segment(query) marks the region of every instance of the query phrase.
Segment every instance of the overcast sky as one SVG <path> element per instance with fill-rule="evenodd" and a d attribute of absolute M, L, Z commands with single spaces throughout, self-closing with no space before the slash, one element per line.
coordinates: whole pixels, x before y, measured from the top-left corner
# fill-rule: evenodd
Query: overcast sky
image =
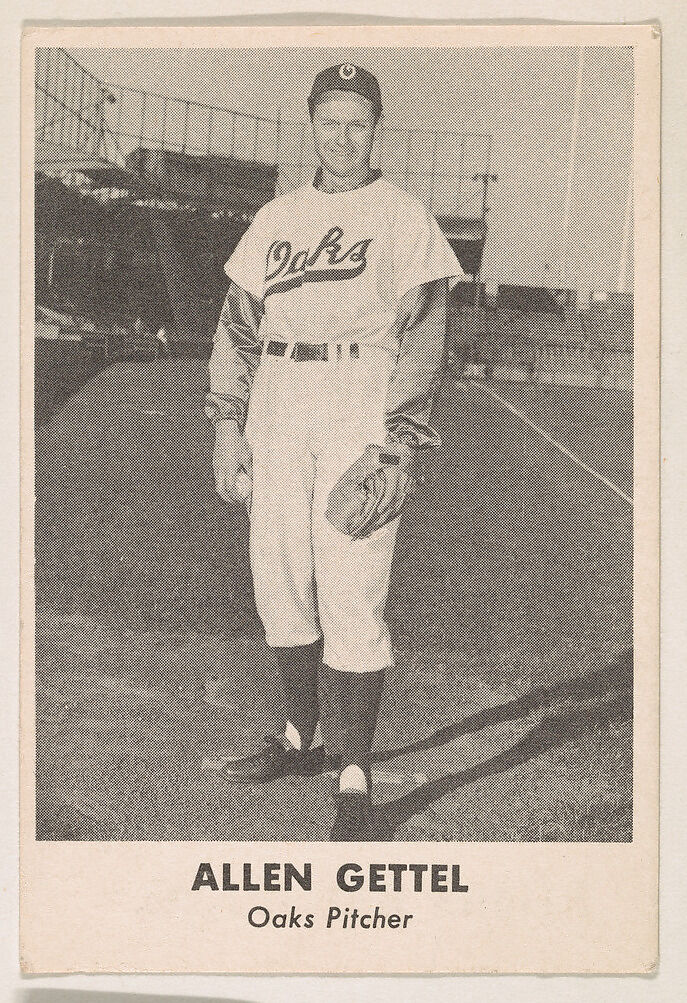
<path fill-rule="evenodd" d="M 454 49 L 324 49 L 200 50 L 70 50 L 79 62 L 102 80 L 243 111 L 300 120 L 307 118 L 306 98 L 316 71 L 332 63 L 350 61 L 370 69 L 380 80 L 387 124 L 405 128 L 442 129 L 493 134 L 492 172 L 499 176 L 493 190 L 483 270 L 486 280 L 556 285 L 577 67 L 577 50 L 568 48 Z M 586 297 L 590 289 L 616 289 L 632 154 L 633 72 L 631 49 L 586 49 L 567 265 L 568 283 Z M 632 264 L 630 260 L 627 288 L 632 289 Z"/>

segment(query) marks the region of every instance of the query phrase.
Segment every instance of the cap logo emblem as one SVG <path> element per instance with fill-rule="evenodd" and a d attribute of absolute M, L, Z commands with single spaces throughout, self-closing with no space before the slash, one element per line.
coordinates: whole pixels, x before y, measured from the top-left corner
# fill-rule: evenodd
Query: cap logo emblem
<path fill-rule="evenodd" d="M 356 72 L 356 67 L 351 64 L 345 64 L 340 67 L 339 74 L 343 80 L 350 80 L 355 76 Z"/>

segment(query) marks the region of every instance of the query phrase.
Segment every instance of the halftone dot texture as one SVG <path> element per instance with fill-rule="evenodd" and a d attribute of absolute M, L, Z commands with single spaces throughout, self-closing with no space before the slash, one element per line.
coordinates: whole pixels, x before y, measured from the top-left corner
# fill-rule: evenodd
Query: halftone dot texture
<path fill-rule="evenodd" d="M 279 781 L 263 789 L 229 789 L 217 775 L 199 771 L 203 755 L 240 755 L 259 747 L 264 731 L 282 726 L 280 683 L 252 604 L 245 513 L 216 498 L 211 471 L 211 432 L 196 406 L 204 380 L 201 363 L 168 360 L 145 364 L 120 364 L 93 379 L 39 432 L 37 493 L 38 687 L 38 833 L 44 838 L 327 838 L 328 785 L 320 778 Z M 449 379 L 437 410 L 445 443 L 426 463 L 426 480 L 401 520 L 388 610 L 398 663 L 387 675 L 375 746 L 394 781 L 377 787 L 390 837 L 428 839 L 629 839 L 631 783 L 631 663 L 615 661 L 631 640 L 631 513 L 625 503 L 566 462 L 474 389 Z M 629 463 L 630 416 L 613 394 L 529 387 L 523 392 L 579 451 L 579 423 L 599 428 L 594 457 L 603 449 L 612 472 L 621 440 Z M 430 783 L 411 793 L 407 790 L 415 773 L 425 773 Z M 153 395 L 160 415 L 145 415 Z"/>
<path fill-rule="evenodd" d="M 424 458 L 424 479 L 401 519 L 387 606 L 397 664 L 387 673 L 375 741 L 375 838 L 403 840 L 529 840 L 619 841 L 632 839 L 632 507 L 563 456 L 479 388 L 460 379 L 462 352 L 516 408 L 630 496 L 632 492 L 631 324 L 612 304 L 580 321 L 575 310 L 548 313 L 492 298 L 487 288 L 482 305 L 452 314 L 453 359 L 432 416 L 444 444 Z M 203 357 L 151 358 L 154 341 L 136 342 L 131 329 L 141 307 L 118 272 L 119 299 L 93 284 L 82 314 L 129 332 L 133 344 L 110 367 L 61 340 L 39 343 L 37 357 L 36 531 L 37 643 L 37 836 L 46 839 L 326 840 L 335 813 L 329 774 L 280 779 L 263 786 L 233 787 L 202 761 L 253 752 L 267 731 L 283 728 L 282 694 L 273 655 L 266 647 L 252 597 L 245 510 L 217 498 L 211 473 L 212 430 L 201 409 L 209 375 Z M 207 218 L 196 209 L 202 193 L 187 192 L 191 206 L 166 217 L 156 209 L 107 198 L 107 207 L 46 175 L 39 179 L 37 207 L 43 213 L 38 244 L 38 302 L 72 315 L 80 284 L 62 288 L 60 303 L 45 300 L 50 225 L 66 234 L 73 219 L 105 244 L 109 222 L 125 237 L 134 214 L 138 259 L 188 258 L 208 226 L 220 234 L 187 271 L 168 272 L 143 327 L 197 325 L 197 357 L 219 311 L 221 260 L 250 218 L 250 195 L 231 218 Z M 522 234 L 540 202 L 531 189 L 520 199 L 503 152 L 487 143 L 492 122 L 484 121 L 473 162 L 445 153 L 431 129 L 401 131 L 404 142 L 422 142 L 407 160 L 391 150 L 377 155 L 399 165 L 437 215 L 478 216 L 482 188 L 467 175 L 498 173 L 489 220 L 494 236 L 514 218 Z M 235 157 L 265 159 L 259 125 L 254 154 L 238 145 L 244 118 L 208 116 L 181 101 L 178 122 L 168 102 L 146 102 L 143 131 L 124 127 L 132 115 L 121 88 L 111 88 L 125 110 L 111 128 L 125 156 L 140 145 L 205 154 L 214 148 L 191 142 L 209 123 L 225 154 L 233 120 Z M 52 49 L 38 95 L 44 142 L 118 161 L 116 148 L 97 150 L 99 85 L 77 115 L 55 116 L 61 85 L 74 101 L 82 80 L 69 61 Z M 579 167 L 572 244 L 581 249 L 605 239 L 616 262 L 622 227 L 623 199 L 600 198 L 596 227 L 584 229 L 595 209 Z M 612 166 L 626 138 L 619 124 L 616 141 L 599 148 L 608 161 L 602 184 L 613 188 Z M 304 59 L 304 96 L 315 73 L 338 56 L 311 52 Z M 487 90 L 500 65 L 492 53 L 483 56 Z M 397 57 L 398 72 L 428 73 L 405 55 Z M 541 159 L 540 193 L 549 198 L 550 162 Z M 532 102 L 549 78 L 533 64 Z M 532 135 L 521 137 L 520 159 L 538 142 L 532 113 Z M 54 192 L 71 205 L 50 223 Z M 350 57 L 377 73 L 375 52 Z M 585 276 L 577 265 L 567 283 L 584 286 Z M 606 64 L 595 53 L 589 63 L 597 78 Z M 566 125 L 562 122 L 559 156 L 566 158 Z M 569 82 L 575 62 L 560 54 Z M 204 299 L 201 285 L 209 275 L 215 284 Z M 611 265 L 600 288 L 613 288 Z M 104 113 L 120 115 L 116 101 Z"/>

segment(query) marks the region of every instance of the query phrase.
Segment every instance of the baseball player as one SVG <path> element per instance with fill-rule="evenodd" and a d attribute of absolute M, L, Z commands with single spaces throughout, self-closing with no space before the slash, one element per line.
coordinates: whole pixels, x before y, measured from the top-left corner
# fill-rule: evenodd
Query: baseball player
<path fill-rule="evenodd" d="M 227 501 L 245 500 L 250 510 L 250 550 L 256 602 L 269 645 L 274 648 L 285 695 L 285 732 L 267 738 L 264 750 L 229 764 L 227 776 L 236 783 L 262 783 L 283 775 L 321 772 L 327 751 L 339 764 L 337 807 L 332 840 L 365 840 L 373 837 L 370 785 L 371 751 L 385 668 L 392 664 L 392 648 L 383 615 L 400 512 L 413 483 L 413 463 L 418 451 L 439 442 L 427 419 L 444 362 L 447 279 L 461 274 L 458 262 L 432 215 L 419 201 L 370 168 L 370 157 L 383 103 L 377 78 L 357 65 L 344 62 L 318 73 L 308 100 L 315 148 L 320 164 L 313 182 L 274 199 L 259 211 L 225 267 L 230 284 L 215 337 L 206 410 L 215 423 L 214 469 L 218 493 Z"/>

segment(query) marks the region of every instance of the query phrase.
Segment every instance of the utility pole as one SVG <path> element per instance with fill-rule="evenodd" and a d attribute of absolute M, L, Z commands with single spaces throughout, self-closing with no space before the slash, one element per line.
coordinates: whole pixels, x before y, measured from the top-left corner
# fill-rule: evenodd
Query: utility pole
<path fill-rule="evenodd" d="M 479 173 L 472 176 L 473 182 L 481 181 L 483 186 L 483 195 L 481 220 L 485 225 L 487 214 L 489 210 L 488 200 L 490 183 L 495 183 L 498 179 L 498 175 L 487 173 Z M 481 262 L 480 258 L 480 266 L 474 278 L 476 283 L 474 301 L 473 300 L 476 311 L 480 306 Z"/>
<path fill-rule="evenodd" d="M 101 97 L 96 106 L 97 115 L 96 132 L 96 142 L 95 155 L 99 156 L 102 149 L 103 156 L 107 159 L 108 153 L 105 137 L 108 130 L 105 114 L 105 104 L 116 104 L 116 97 L 107 87 L 101 86 Z"/>
<path fill-rule="evenodd" d="M 568 279 L 567 260 L 574 178 L 577 160 L 582 92 L 585 62 L 585 49 L 581 46 L 578 51 L 577 72 L 572 114 L 567 176 L 561 228 L 558 267 L 558 284 L 562 287 L 566 287 Z"/>
<path fill-rule="evenodd" d="M 490 183 L 498 181 L 498 176 L 493 174 L 482 173 L 473 175 L 473 182 L 481 181 L 483 185 L 482 221 L 486 219 L 487 212 L 489 211 L 488 201 L 489 187 Z"/>

